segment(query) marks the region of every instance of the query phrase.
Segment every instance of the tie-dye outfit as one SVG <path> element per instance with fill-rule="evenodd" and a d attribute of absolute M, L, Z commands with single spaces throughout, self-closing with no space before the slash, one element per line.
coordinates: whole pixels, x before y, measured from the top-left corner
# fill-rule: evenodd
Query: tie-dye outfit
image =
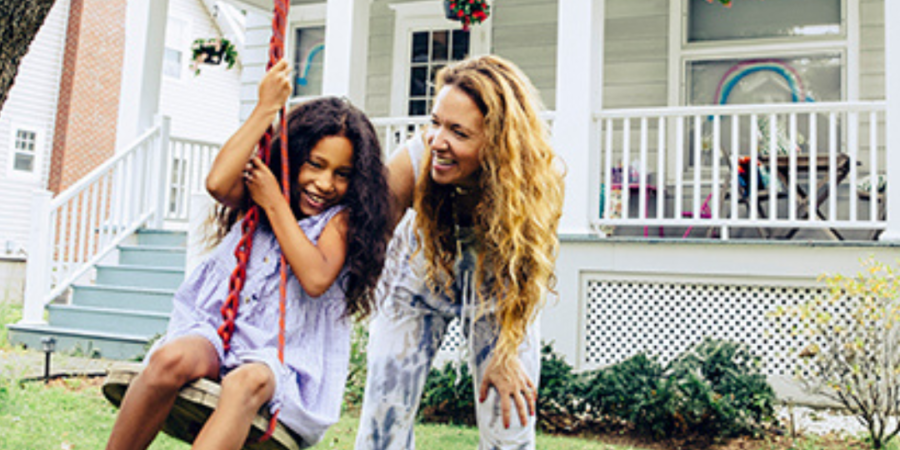
<path fill-rule="evenodd" d="M 521 426 L 514 402 L 511 408 L 511 424 L 508 429 L 503 426 L 499 397 L 492 387 L 485 402 L 477 403 L 477 392 L 497 340 L 498 325 L 494 314 L 496 299 L 489 298 L 487 290 L 474 285 L 478 245 L 471 230 L 461 228 L 457 234 L 462 251 L 454 266 L 453 296 L 443 291 L 435 292 L 426 285 L 424 252 L 413 253 L 417 247 L 414 225 L 415 214 L 411 211 L 398 226 L 387 252 L 387 259 L 377 290 L 380 303 L 369 328 L 368 371 L 364 400 L 356 444 L 356 450 L 411 449 L 415 447 L 413 428 L 425 381 L 448 326 L 454 318 L 458 318 L 468 347 L 470 372 L 474 374 L 473 395 L 476 399 L 476 414 L 480 435 L 480 449 L 534 449 L 535 417 L 529 415 L 527 426 Z M 519 349 L 519 357 L 523 368 L 534 383 L 538 386 L 540 365 L 538 324 L 535 320 L 529 327 L 525 338 Z M 415 138 L 407 145 L 417 176 L 425 149 L 420 138 Z M 476 289 L 480 289 L 486 304 L 480 316 Z"/>
<path fill-rule="evenodd" d="M 234 249 L 241 236 L 241 225 L 237 223 L 207 259 L 191 273 L 175 294 L 173 310 L 166 335 L 155 344 L 154 349 L 176 338 L 188 335 L 199 335 L 210 341 L 217 351 L 223 376 L 240 365 L 250 362 L 262 362 L 272 370 L 276 380 L 276 390 L 268 405 L 271 412 L 280 409 L 279 421 L 302 437 L 306 446 L 317 443 L 328 428 L 339 419 L 342 399 L 348 370 L 351 326 L 350 320 L 341 317 L 345 309 L 344 292 L 346 269 L 323 295 L 313 298 L 304 291 L 292 271 L 288 269 L 284 364 L 278 360 L 280 262 L 281 248 L 273 232 L 261 225 L 254 234 L 252 251 L 247 266 L 247 275 L 229 352 L 225 353 L 217 329 L 223 321 L 220 309 L 228 293 L 228 281 L 235 264 Z M 299 225 L 308 238 L 315 244 L 326 225 L 343 207 L 335 206 L 318 215 L 300 220 Z"/>

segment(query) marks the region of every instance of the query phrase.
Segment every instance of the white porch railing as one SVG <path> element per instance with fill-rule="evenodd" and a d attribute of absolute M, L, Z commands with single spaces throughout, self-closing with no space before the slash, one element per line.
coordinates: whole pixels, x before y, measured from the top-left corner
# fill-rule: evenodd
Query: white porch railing
<path fill-rule="evenodd" d="M 884 102 L 835 102 L 774 105 L 740 105 L 647 109 L 609 110 L 595 115 L 595 127 L 599 134 L 600 148 L 596 149 L 592 196 L 592 225 L 603 235 L 615 226 L 716 227 L 724 240 L 729 238 L 729 228 L 758 228 L 763 235 L 776 228 L 793 230 L 806 229 L 825 230 L 840 238 L 838 230 L 882 230 L 886 227 L 883 190 L 875 180 L 882 174 L 890 178 L 886 164 Z M 858 193 L 857 184 L 869 175 L 873 178 L 866 191 Z M 778 159 L 766 157 L 779 153 Z"/>
<path fill-rule="evenodd" d="M 188 223 L 190 212 L 190 201 L 192 193 L 205 192 L 205 180 L 214 159 L 222 144 L 172 137 L 169 142 L 169 153 L 165 182 L 166 187 L 165 210 L 165 221 Z"/>
<path fill-rule="evenodd" d="M 170 124 L 168 118 L 159 118 L 154 126 L 139 137 L 130 147 L 105 162 L 63 192 L 51 199 L 51 192 L 35 191 L 26 279 L 25 300 L 22 323 L 42 323 L 44 306 L 62 293 L 73 283 L 140 226 L 151 223 L 158 228 L 162 225 L 165 195 L 161 174 L 166 163 L 165 150 L 168 146 Z"/>

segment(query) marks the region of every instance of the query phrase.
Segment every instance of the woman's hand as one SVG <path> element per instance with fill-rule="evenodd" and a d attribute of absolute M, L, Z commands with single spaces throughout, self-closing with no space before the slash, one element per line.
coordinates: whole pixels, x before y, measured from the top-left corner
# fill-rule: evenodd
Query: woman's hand
<path fill-rule="evenodd" d="M 511 400 L 515 403 L 521 425 L 526 427 L 528 419 L 526 414 L 533 416 L 535 412 L 535 404 L 537 392 L 535 386 L 522 367 L 518 356 L 507 358 L 498 358 L 494 355 L 486 370 L 480 387 L 479 398 L 480 403 L 486 401 L 490 386 L 496 389 L 500 399 L 501 408 L 504 427 L 509 428 L 511 412 Z M 506 363 L 501 362 L 505 359 Z"/>
<path fill-rule="evenodd" d="M 257 105 L 261 112 L 267 114 L 273 114 L 280 111 L 290 96 L 292 88 L 290 68 L 286 59 L 282 59 L 273 66 L 264 76 L 260 83 L 258 92 L 259 98 Z"/>
<path fill-rule="evenodd" d="M 246 165 L 243 175 L 245 184 L 254 202 L 262 208 L 267 211 L 276 206 L 285 203 L 284 198 L 277 180 L 271 171 L 259 157 L 254 155 Z"/>

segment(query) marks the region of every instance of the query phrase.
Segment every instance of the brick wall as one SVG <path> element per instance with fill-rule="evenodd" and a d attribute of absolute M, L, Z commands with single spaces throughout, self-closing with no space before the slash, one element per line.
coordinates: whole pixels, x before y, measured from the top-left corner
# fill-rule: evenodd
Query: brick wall
<path fill-rule="evenodd" d="M 60 89 L 48 187 L 56 194 L 67 188 L 115 153 L 115 139 L 121 78 L 121 70 L 124 52 L 126 0 L 72 0 L 68 24 L 65 53 Z"/>

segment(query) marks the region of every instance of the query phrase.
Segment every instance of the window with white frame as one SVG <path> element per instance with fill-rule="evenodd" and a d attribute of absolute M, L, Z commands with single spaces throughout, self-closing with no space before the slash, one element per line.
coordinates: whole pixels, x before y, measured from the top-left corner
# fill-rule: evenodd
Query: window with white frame
<path fill-rule="evenodd" d="M 321 95 L 323 86 L 323 78 L 325 47 L 324 43 L 325 33 L 325 26 L 295 27 L 294 36 L 294 71 L 293 96 L 308 97 Z"/>
<path fill-rule="evenodd" d="M 13 126 L 10 146 L 12 150 L 9 168 L 11 176 L 30 178 L 35 177 L 40 173 L 40 166 L 41 156 L 43 149 L 42 137 L 40 132 L 36 128 Z"/>
<path fill-rule="evenodd" d="M 301 99 L 315 97 L 322 94 L 324 78 L 325 42 L 325 33 L 326 3 L 298 5 L 291 8 L 289 21 L 291 25 L 286 52 L 292 64 L 293 86 L 292 96 L 296 99 Z"/>
<path fill-rule="evenodd" d="M 396 11 L 391 98 L 391 116 L 420 116 L 429 114 L 433 103 L 435 75 L 441 68 L 450 63 L 464 59 L 472 55 L 487 54 L 490 48 L 490 23 L 485 23 L 468 31 L 462 31 L 459 23 L 445 19 L 442 1 L 424 1 L 390 5 Z"/>
<path fill-rule="evenodd" d="M 842 0 L 734 1 L 731 8 L 725 8 L 717 2 L 710 3 L 705 0 L 687 0 L 681 52 L 684 62 L 685 95 L 684 103 L 688 105 L 774 103 L 839 100 L 844 97 L 843 74 L 848 47 Z"/>
<path fill-rule="evenodd" d="M 163 75 L 168 78 L 175 79 L 181 79 L 184 71 L 186 56 L 185 52 L 190 46 L 189 38 L 190 36 L 188 22 L 184 20 L 170 16 L 167 23 L 163 63 Z"/>
<path fill-rule="evenodd" d="M 670 99 L 674 104 L 697 105 L 750 104 L 837 101 L 856 98 L 854 75 L 847 72 L 857 69 L 849 61 L 856 57 L 853 34 L 858 26 L 853 22 L 855 15 L 847 13 L 858 7 L 858 0 L 802 0 L 780 1 L 746 0 L 732 1 L 730 9 L 717 2 L 702 0 L 682 0 L 679 6 L 680 47 L 672 55 L 677 59 L 671 62 L 680 69 L 670 87 L 677 99 Z M 692 145 L 687 142 L 686 167 L 693 167 Z M 709 123 L 704 122 L 704 133 L 708 132 Z M 687 140 L 692 139 L 693 133 L 686 133 Z M 776 124 L 776 130 L 784 126 Z"/>

